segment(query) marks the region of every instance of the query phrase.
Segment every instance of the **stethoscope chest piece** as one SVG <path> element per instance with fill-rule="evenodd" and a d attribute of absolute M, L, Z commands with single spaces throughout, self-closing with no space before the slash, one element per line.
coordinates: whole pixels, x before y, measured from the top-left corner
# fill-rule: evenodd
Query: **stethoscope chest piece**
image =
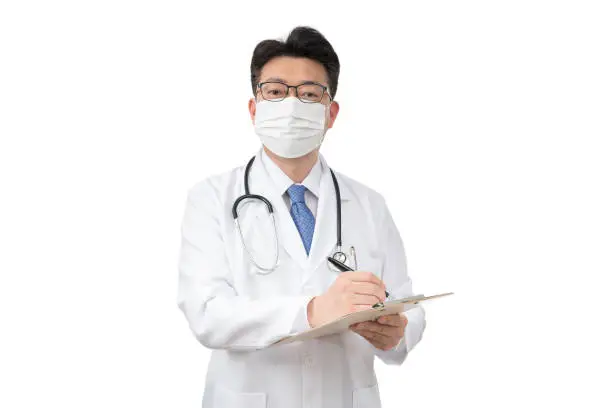
<path fill-rule="evenodd" d="M 337 249 L 333 254 L 332 257 L 336 260 L 342 263 L 345 263 L 346 265 L 347 255 L 338 248 Z"/>

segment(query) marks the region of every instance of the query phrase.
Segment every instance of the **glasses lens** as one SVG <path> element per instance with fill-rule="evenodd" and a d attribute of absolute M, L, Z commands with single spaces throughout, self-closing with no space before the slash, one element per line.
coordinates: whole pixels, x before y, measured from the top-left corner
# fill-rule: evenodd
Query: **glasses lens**
<path fill-rule="evenodd" d="M 275 83 L 269 82 L 271 83 L 266 83 L 262 84 L 261 88 L 262 96 L 265 99 L 269 101 L 276 101 L 281 100 L 285 98 L 287 94 L 287 85 L 280 83 Z"/>
<path fill-rule="evenodd" d="M 299 99 L 304 102 L 309 103 L 313 103 L 320 102 L 323 97 L 324 89 L 322 86 L 314 84 L 305 84 L 298 86 L 297 91 Z"/>

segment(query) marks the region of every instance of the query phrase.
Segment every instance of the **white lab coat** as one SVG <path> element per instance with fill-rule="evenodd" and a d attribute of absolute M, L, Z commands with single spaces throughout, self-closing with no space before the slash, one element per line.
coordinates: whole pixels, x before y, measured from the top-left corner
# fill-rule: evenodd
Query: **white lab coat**
<path fill-rule="evenodd" d="M 323 169 L 315 229 L 310 254 L 306 254 L 298 232 L 280 192 L 275 189 L 262 163 L 260 150 L 252 167 L 249 181 L 252 194 L 263 195 L 273 204 L 277 222 L 280 264 L 276 270 L 266 275 L 258 273 L 242 246 L 231 212 L 234 200 L 244 193 L 243 177 L 246 165 L 198 182 L 189 191 L 182 227 L 182 242 L 179 265 L 178 304 L 198 342 L 213 350 L 209 364 L 202 406 L 206 408 L 318 408 L 381 407 L 377 382 L 373 367 L 374 355 L 388 364 L 401 364 L 409 351 L 420 341 L 425 325 L 424 312 L 421 307 L 406 312 L 408 323 L 404 338 L 395 350 L 381 351 L 352 331 L 303 342 L 275 346 L 270 344 L 282 337 L 308 328 L 306 305 L 313 296 L 321 294 L 334 282 L 338 274 L 328 269 L 326 257 L 332 253 L 336 240 L 336 209 L 334 188 L 328 165 L 321 154 Z M 369 188 L 335 171 L 341 192 L 343 250 L 355 246 L 359 270 L 370 271 L 382 279 L 394 297 L 413 295 L 402 241 L 382 196 Z M 244 235 L 257 251 L 264 247 L 273 256 L 273 238 L 260 223 L 269 219 L 256 210 L 263 208 L 254 203 L 240 205 L 240 217 Z"/>

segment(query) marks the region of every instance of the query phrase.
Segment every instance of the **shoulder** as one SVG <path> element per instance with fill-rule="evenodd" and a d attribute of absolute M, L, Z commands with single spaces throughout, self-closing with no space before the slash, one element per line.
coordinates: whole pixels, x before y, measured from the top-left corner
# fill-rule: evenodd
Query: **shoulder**
<path fill-rule="evenodd" d="M 382 194 L 373 188 L 348 176 L 341 172 L 334 171 L 342 188 L 346 190 L 349 195 L 354 198 L 363 203 L 368 203 L 375 206 L 385 205 L 385 201 Z"/>
<path fill-rule="evenodd" d="M 213 174 L 194 183 L 188 190 L 188 198 L 192 201 L 217 201 L 226 195 L 227 190 L 241 183 L 240 181 L 243 175 L 244 165 L 238 166 L 226 171 Z"/>

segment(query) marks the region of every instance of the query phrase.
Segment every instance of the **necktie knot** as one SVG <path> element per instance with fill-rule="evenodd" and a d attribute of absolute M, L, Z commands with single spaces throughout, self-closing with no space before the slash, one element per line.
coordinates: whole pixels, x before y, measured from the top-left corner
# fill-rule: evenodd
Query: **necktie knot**
<path fill-rule="evenodd" d="M 287 191 L 289 195 L 292 204 L 297 203 L 305 203 L 305 193 L 306 187 L 302 185 L 299 185 L 295 184 L 291 186 L 290 186 Z"/>

